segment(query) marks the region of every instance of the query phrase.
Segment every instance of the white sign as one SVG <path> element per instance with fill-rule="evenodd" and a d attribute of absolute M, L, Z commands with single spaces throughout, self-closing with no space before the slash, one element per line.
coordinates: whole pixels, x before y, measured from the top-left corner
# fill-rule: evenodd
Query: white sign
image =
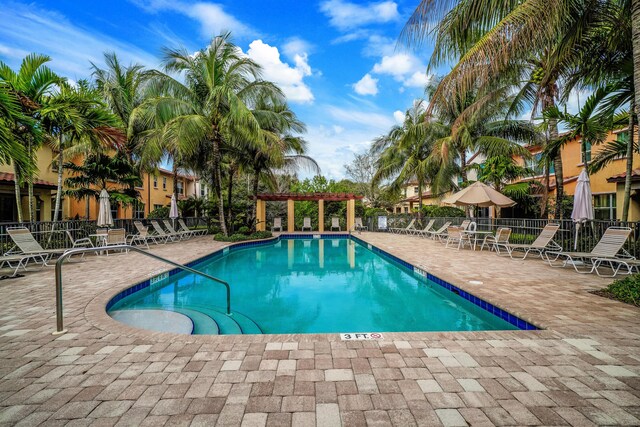
<path fill-rule="evenodd" d="M 168 278 L 169 277 L 169 273 L 167 272 L 164 273 L 159 275 L 151 278 L 150 281 L 150 285 L 154 285 Z"/>
<path fill-rule="evenodd" d="M 341 340 L 379 340 L 383 339 L 383 335 L 380 333 L 340 333 Z"/>
<path fill-rule="evenodd" d="M 387 217 L 385 216 L 378 216 L 378 229 L 381 230 L 386 230 L 387 228 Z"/>

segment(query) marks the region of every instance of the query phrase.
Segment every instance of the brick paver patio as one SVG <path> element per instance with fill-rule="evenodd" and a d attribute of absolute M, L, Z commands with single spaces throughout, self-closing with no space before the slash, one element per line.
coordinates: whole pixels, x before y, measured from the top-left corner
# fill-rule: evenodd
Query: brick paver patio
<path fill-rule="evenodd" d="M 68 333 L 60 336 L 51 335 L 55 327 L 53 268 L 32 269 L 22 278 L 0 281 L 2 308 L 0 315 L 0 423 L 8 425 L 214 425 L 273 426 L 394 425 L 398 426 L 531 425 L 640 425 L 640 310 L 587 293 L 611 281 L 547 266 L 539 260 L 513 261 L 491 253 L 446 249 L 441 244 L 419 238 L 376 233 L 362 233 L 361 238 L 542 327 L 541 331 L 468 332 L 384 334 L 385 341 L 343 342 L 338 334 L 304 335 L 185 336 L 153 333 L 127 327 L 108 318 L 103 307 L 114 293 L 167 267 L 139 254 L 89 257 L 65 266 L 65 320 Z M 180 262 L 193 260 L 223 246 L 207 236 L 195 240 L 151 248 L 153 252 Z"/>

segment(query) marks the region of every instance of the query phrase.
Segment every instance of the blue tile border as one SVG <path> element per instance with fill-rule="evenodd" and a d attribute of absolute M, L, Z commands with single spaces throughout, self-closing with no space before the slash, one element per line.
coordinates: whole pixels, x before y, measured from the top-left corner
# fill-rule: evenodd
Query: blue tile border
<path fill-rule="evenodd" d="M 465 299 L 486 311 L 506 321 L 521 330 L 540 330 L 536 326 L 452 284 L 426 272 L 426 279 Z M 264 240 L 238 243 L 218 250 L 198 259 L 185 264 L 189 267 L 193 267 L 203 262 L 222 257 L 227 248 L 229 253 L 241 249 L 272 244 L 282 240 L 310 240 L 314 239 L 314 234 L 282 234 L 275 238 Z M 413 272 L 423 271 L 417 267 L 351 234 L 325 234 L 319 233 L 315 235 L 323 239 L 351 239 L 363 246 Z M 151 285 L 151 282 L 157 275 L 129 287 L 116 295 L 106 305 L 107 311 L 123 298 L 147 288 Z M 180 267 L 168 271 L 170 277 L 183 271 Z"/>

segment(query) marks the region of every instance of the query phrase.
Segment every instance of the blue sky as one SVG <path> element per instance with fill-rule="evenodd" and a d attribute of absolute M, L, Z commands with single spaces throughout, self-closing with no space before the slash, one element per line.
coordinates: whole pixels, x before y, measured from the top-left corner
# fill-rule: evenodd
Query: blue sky
<path fill-rule="evenodd" d="M 263 66 L 265 78 L 276 82 L 283 88 L 293 109 L 307 125 L 310 153 L 320 164 L 324 175 L 333 178 L 343 178 L 345 164 L 351 161 L 354 154 L 365 150 L 373 138 L 384 133 L 399 120 L 415 98 L 421 96 L 426 80 L 426 65 L 430 52 L 428 47 L 419 52 L 396 48 L 397 37 L 418 1 L 388 0 L 373 2 L 338 0 L 303 1 L 249 1 L 123 0 L 79 2 L 75 0 L 16 2 L 9 0 L 0 9 L 0 58 L 15 68 L 28 52 L 46 53 L 53 58 L 51 65 L 56 71 L 73 80 L 90 77 L 90 61 L 101 65 L 103 51 L 115 51 L 125 63 L 137 62 L 153 68 L 159 67 L 161 48 L 182 46 L 194 51 L 206 46 L 211 38 L 224 30 L 230 30 L 234 40 L 243 51 Z"/>

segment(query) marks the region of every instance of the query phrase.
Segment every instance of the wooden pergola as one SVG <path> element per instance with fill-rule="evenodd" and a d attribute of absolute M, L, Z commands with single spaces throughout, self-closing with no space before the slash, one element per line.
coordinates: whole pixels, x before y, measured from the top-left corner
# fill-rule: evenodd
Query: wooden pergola
<path fill-rule="evenodd" d="M 266 230 L 266 201 L 287 201 L 287 232 L 293 232 L 295 227 L 294 223 L 295 213 L 294 201 L 318 201 L 318 232 L 324 232 L 324 201 L 347 201 L 346 226 L 347 231 L 352 229 L 355 223 L 355 200 L 363 199 L 363 196 L 349 193 L 261 193 L 256 196 L 257 202 L 257 230 L 262 231 Z"/>

